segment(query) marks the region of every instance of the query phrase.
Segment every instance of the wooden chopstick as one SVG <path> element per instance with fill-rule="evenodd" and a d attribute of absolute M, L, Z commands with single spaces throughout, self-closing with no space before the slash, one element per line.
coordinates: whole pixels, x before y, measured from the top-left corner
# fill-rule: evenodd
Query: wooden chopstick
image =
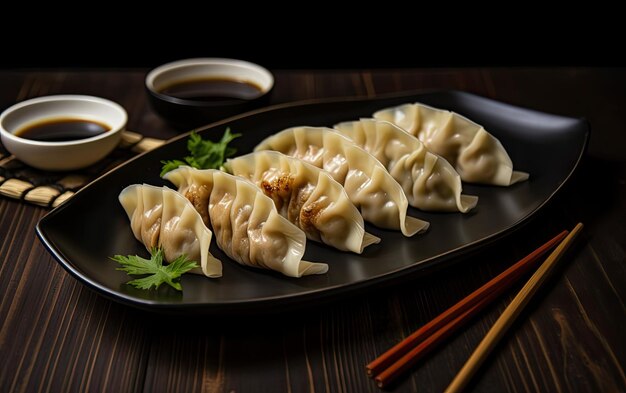
<path fill-rule="evenodd" d="M 519 261 L 456 304 L 422 327 L 366 366 L 367 373 L 374 378 L 380 387 L 386 386 L 410 367 L 478 312 L 496 298 L 525 273 L 538 261 L 540 257 L 560 242 L 567 235 L 568 231 L 564 231 Z"/>
<path fill-rule="evenodd" d="M 511 302 L 486 335 L 448 387 L 445 392 L 448 393 L 459 392 L 464 388 L 495 346 L 548 276 L 554 268 L 561 257 L 569 247 L 583 227 L 583 223 L 578 223 L 568 236 L 559 245 L 533 275 Z"/>

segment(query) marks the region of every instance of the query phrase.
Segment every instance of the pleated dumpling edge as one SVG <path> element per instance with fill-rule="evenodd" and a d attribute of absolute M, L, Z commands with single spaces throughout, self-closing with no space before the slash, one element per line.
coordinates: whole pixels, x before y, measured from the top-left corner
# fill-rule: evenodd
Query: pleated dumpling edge
<path fill-rule="evenodd" d="M 204 225 L 201 218 L 189 201 L 177 192 L 166 187 L 158 187 L 145 184 L 133 184 L 122 190 L 118 198 L 130 221 L 132 231 L 136 239 L 140 241 L 149 250 L 155 247 L 162 247 L 167 261 L 171 261 L 184 254 L 190 259 L 199 263 L 201 267 L 192 270 L 191 272 L 214 278 L 222 276 L 222 263 L 210 253 L 209 249 L 213 234 L 209 228 Z"/>
<path fill-rule="evenodd" d="M 382 109 L 373 114 L 374 118 L 391 122 L 421 140 L 430 151 L 443 157 L 451 164 L 465 182 L 503 186 L 507 186 L 529 179 L 529 173 L 513 170 L 513 163 L 501 142 L 480 125 L 457 113 L 432 107 L 419 103 L 413 103 Z"/>

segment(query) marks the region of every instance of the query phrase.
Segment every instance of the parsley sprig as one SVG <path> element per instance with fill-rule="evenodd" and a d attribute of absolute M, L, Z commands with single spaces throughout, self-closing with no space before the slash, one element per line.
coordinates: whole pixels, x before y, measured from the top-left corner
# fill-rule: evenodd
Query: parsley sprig
<path fill-rule="evenodd" d="M 228 127 L 218 143 L 212 141 L 202 139 L 194 130 L 190 135 L 187 145 L 190 156 L 185 157 L 184 161 L 180 160 L 165 160 L 160 162 L 163 164 L 161 175 L 162 176 L 166 173 L 183 165 L 188 165 L 198 169 L 218 169 L 224 163 L 225 159 L 232 156 L 236 153 L 236 149 L 227 145 L 242 134 L 232 134 Z"/>
<path fill-rule="evenodd" d="M 167 265 L 163 266 L 164 253 L 161 248 L 155 248 L 151 250 L 151 258 L 147 259 L 134 255 L 123 256 L 121 255 L 116 255 L 110 258 L 123 266 L 116 269 L 123 271 L 130 275 L 147 275 L 146 277 L 135 279 L 126 283 L 140 289 L 150 289 L 154 286 L 157 290 L 161 284 L 165 283 L 179 291 L 182 291 L 182 287 L 179 281 L 181 275 L 198 266 L 195 261 L 190 261 L 186 255 L 182 255 Z"/>

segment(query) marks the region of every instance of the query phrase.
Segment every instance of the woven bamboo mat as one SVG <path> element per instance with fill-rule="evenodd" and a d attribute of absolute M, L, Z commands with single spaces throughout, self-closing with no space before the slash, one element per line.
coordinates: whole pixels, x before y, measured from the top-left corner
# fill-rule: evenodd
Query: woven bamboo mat
<path fill-rule="evenodd" d="M 0 142 L 0 195 L 45 207 L 55 207 L 72 197 L 74 193 L 94 179 L 114 168 L 135 155 L 152 149 L 163 144 L 163 140 L 148 138 L 136 133 L 125 131 L 122 136 L 122 140 L 119 146 L 103 160 L 87 168 L 70 172 L 49 172 L 32 168 L 23 163 L 10 154 Z"/>

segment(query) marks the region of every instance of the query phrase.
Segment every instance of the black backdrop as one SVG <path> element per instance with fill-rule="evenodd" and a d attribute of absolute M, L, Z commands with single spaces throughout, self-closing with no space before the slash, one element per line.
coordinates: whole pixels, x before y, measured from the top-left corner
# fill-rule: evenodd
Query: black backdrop
<path fill-rule="evenodd" d="M 21 13 L 4 12 L 0 29 L 0 68 L 80 67 L 152 67 L 166 62 L 189 57 L 229 57 L 250 60 L 272 68 L 346 68 L 484 66 L 591 66 L 624 65 L 621 21 L 615 20 L 620 14 L 607 9 L 598 17 L 593 9 L 578 10 L 579 16 L 572 16 L 562 10 L 548 11 L 529 4 L 511 6 L 507 11 L 493 10 L 465 14 L 448 4 L 438 5 L 437 12 L 420 8 L 424 4 L 416 3 L 412 11 L 385 3 L 370 3 L 378 6 L 363 7 L 361 14 L 346 13 L 339 15 L 335 9 L 298 3 L 292 5 L 293 10 L 248 10 L 245 15 L 213 10 L 208 2 L 204 8 L 167 8 L 156 16 L 146 12 L 132 13 L 112 3 L 88 2 L 81 11 L 66 7 L 67 13 L 59 12 L 60 3 L 51 3 L 51 9 L 44 10 L 34 6 Z M 249 7 L 236 3 L 242 9 Z"/>

